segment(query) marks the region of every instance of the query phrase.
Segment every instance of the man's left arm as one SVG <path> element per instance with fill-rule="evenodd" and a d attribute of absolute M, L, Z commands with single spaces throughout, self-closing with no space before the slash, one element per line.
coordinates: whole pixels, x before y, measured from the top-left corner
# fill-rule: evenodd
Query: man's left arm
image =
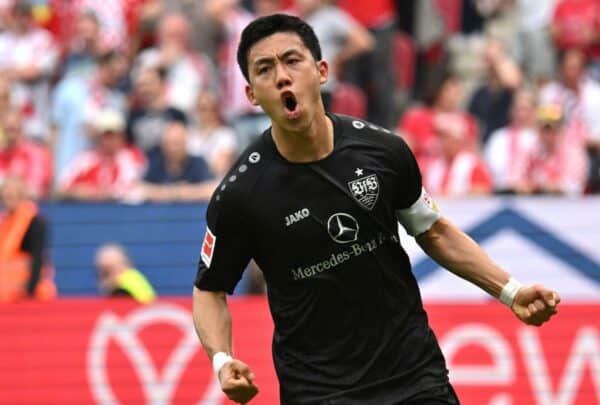
<path fill-rule="evenodd" d="M 527 324 L 539 326 L 550 319 L 550 317 L 557 313 L 557 306 L 560 301 L 558 293 L 540 285 L 522 286 L 511 278 L 509 274 L 494 263 L 478 244 L 448 220 L 442 217 L 435 222 L 428 230 L 416 236 L 417 242 L 426 253 L 439 264 L 460 277 L 480 287 L 494 297 L 499 298 L 510 307 L 517 317 Z"/>

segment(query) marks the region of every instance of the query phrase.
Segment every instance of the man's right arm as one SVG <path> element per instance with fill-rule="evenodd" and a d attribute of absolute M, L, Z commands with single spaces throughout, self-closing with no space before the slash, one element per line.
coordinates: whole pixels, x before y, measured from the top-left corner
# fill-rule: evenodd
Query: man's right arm
<path fill-rule="evenodd" d="M 225 292 L 203 291 L 194 286 L 193 297 L 193 318 L 196 331 L 201 342 L 211 361 L 214 355 L 219 352 L 223 352 L 229 355 L 232 353 L 231 336 L 231 318 L 226 299 Z"/>
<path fill-rule="evenodd" d="M 202 344 L 213 364 L 213 369 L 217 375 L 222 389 L 229 399 L 244 405 L 258 393 L 258 387 L 255 383 L 255 377 L 252 371 L 245 363 L 230 357 L 232 352 L 231 335 L 231 317 L 224 292 L 203 291 L 194 286 L 193 297 L 193 312 L 194 326 Z"/>

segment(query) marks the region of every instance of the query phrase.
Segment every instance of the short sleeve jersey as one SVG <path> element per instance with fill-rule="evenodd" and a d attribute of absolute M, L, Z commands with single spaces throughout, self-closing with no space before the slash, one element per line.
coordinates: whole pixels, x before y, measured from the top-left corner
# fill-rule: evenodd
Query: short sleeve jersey
<path fill-rule="evenodd" d="M 334 151 L 323 159 L 312 163 L 290 163 L 278 153 L 269 130 L 244 152 L 214 194 L 207 210 L 207 229 L 195 284 L 200 290 L 232 292 L 249 260 L 253 258 L 263 271 L 267 284 L 269 305 L 275 326 L 273 341 L 274 364 L 279 378 L 281 403 L 383 404 L 390 394 L 397 402 L 427 388 L 447 384 L 447 372 L 442 354 L 428 323 L 408 257 L 400 244 L 397 229 L 397 211 L 410 207 L 422 194 L 421 176 L 412 153 L 400 137 L 372 124 L 346 116 L 330 115 L 334 126 Z M 374 397 L 372 392 L 385 390 L 384 397 Z"/>

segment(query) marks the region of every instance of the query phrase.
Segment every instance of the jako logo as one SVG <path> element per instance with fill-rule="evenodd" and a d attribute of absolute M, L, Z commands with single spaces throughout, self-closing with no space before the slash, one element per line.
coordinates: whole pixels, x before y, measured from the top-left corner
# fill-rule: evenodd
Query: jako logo
<path fill-rule="evenodd" d="M 307 218 L 310 214 L 309 210 L 306 208 L 304 208 L 292 214 L 285 217 L 285 226 L 289 226 L 303 219 Z"/>
<path fill-rule="evenodd" d="M 171 403 L 181 377 L 191 359 L 200 347 L 200 343 L 194 332 L 189 312 L 177 306 L 168 304 L 158 304 L 137 309 L 127 316 L 121 319 L 112 312 L 105 312 L 100 316 L 92 333 L 87 352 L 87 375 L 95 402 L 102 405 L 112 405 L 121 403 L 116 397 L 109 381 L 107 364 L 108 348 L 111 341 L 119 345 L 123 355 L 127 357 L 137 376 L 144 395 L 146 404 L 157 405 L 166 405 Z M 138 338 L 138 333 L 144 328 L 158 323 L 174 325 L 184 333 L 179 345 L 171 353 L 162 370 L 157 370 L 149 351 Z M 203 397 L 200 401 L 203 405 L 217 405 L 222 403 L 223 395 L 217 378 L 211 372 L 212 376 Z"/>

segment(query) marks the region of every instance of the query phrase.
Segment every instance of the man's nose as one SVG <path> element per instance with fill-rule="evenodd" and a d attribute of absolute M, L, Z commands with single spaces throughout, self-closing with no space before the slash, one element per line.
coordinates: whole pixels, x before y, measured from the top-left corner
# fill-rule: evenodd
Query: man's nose
<path fill-rule="evenodd" d="M 275 67 L 276 73 L 276 85 L 278 89 L 279 90 L 280 90 L 287 86 L 291 85 L 292 82 L 291 77 L 288 72 L 286 68 L 282 64 L 278 63 Z"/>

